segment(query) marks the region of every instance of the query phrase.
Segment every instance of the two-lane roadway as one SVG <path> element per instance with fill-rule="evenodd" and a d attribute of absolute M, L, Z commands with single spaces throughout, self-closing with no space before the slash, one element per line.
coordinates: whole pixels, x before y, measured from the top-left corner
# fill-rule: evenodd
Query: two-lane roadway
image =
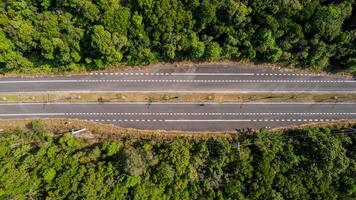
<path fill-rule="evenodd" d="M 133 70 L 126 72 L 105 72 L 89 73 L 85 75 L 62 76 L 29 78 L 0 78 L 0 92 L 106 92 L 213 92 L 218 93 L 241 92 L 305 92 L 303 93 L 314 92 L 356 93 L 356 81 L 351 78 L 343 78 L 327 76 L 322 76 L 318 74 L 312 74 L 288 72 L 284 72 L 273 70 L 264 70 L 252 68 L 236 67 L 227 66 L 223 67 L 215 66 L 204 66 L 206 67 L 188 68 L 175 68 L 153 69 L 144 71 L 140 70 Z"/>
<path fill-rule="evenodd" d="M 69 103 L 39 104 L 24 103 L 20 104 L 0 104 L 0 119 L 23 118 L 57 118 L 80 119 L 96 122 L 113 124 L 125 127 L 143 129 L 156 129 L 175 130 L 198 131 L 232 131 L 236 129 L 247 128 L 252 128 L 257 129 L 265 127 L 277 127 L 309 123 L 330 122 L 336 120 L 356 118 L 356 104 L 351 103 L 329 104 L 283 103 L 251 103 L 237 104 L 233 103 L 219 104 L 212 103 L 208 104 L 176 103 L 155 103 L 151 104 L 143 103 Z"/>

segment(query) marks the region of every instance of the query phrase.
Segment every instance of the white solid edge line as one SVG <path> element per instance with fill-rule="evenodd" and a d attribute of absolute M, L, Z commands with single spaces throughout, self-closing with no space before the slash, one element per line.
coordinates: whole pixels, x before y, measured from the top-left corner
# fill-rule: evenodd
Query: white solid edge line
<path fill-rule="evenodd" d="M 0 114 L 0 117 L 5 117 L 20 116 L 63 116 L 66 114 L 64 113 L 24 113 L 20 114 Z"/>
<path fill-rule="evenodd" d="M 107 115 L 105 116 L 116 115 L 118 116 L 123 115 L 134 115 L 132 116 L 139 115 L 143 115 L 147 116 L 154 115 L 171 115 L 171 117 L 173 113 L 173 115 L 189 115 L 196 116 L 198 115 L 203 116 L 224 115 L 232 115 L 237 114 L 237 116 L 259 115 L 263 115 L 267 113 L 269 113 L 269 115 L 356 115 L 356 113 L 348 112 L 343 112 L 323 113 L 299 113 L 301 112 L 295 113 L 291 112 L 285 113 L 266 112 L 248 113 L 242 112 L 230 114 L 229 112 L 198 112 L 192 113 L 186 112 L 158 112 L 153 113 L 149 112 L 138 112 L 134 113 L 130 112 L 119 113 L 121 112 L 115 113 L 111 112 L 91 113 L 76 112 L 70 114 L 73 115 L 83 115 L 81 116 L 90 115 Z M 209 114 L 213 114 L 214 115 L 209 115 Z"/>
<path fill-rule="evenodd" d="M 215 119 L 217 120 L 163 120 L 166 122 L 250 122 L 253 121 L 249 119 L 233 120 L 221 120 Z"/>
<path fill-rule="evenodd" d="M 256 74 L 254 73 L 171 73 L 171 75 L 182 76 L 186 75 L 189 76 L 196 76 L 194 75 L 199 76 L 253 76 Z"/>
<path fill-rule="evenodd" d="M 322 82 L 318 80 L 307 80 L 303 81 L 295 80 L 242 80 L 226 80 L 228 79 L 220 80 L 178 80 L 174 79 L 170 80 L 158 80 L 136 79 L 138 80 L 132 79 L 122 79 L 124 80 L 118 79 L 79 79 L 73 80 L 26 80 L 0 81 L 0 84 L 29 83 L 86 83 L 90 84 L 105 83 L 129 83 L 133 82 L 144 83 L 158 83 L 163 82 L 179 84 L 184 83 L 225 83 L 229 84 L 234 83 L 238 84 L 255 83 L 261 84 L 263 83 L 267 84 L 274 83 L 326 83 L 328 82 Z M 356 81 L 340 80 L 341 81 L 329 82 L 332 83 L 356 83 Z"/>
<path fill-rule="evenodd" d="M 31 80 L 21 81 L 17 81 L 13 80 L 15 81 L 0 81 L 0 84 L 17 83 L 75 83 L 80 81 L 77 80 Z"/>
<path fill-rule="evenodd" d="M 246 91 L 240 90 L 187 90 L 183 91 L 175 90 L 177 91 L 172 90 L 168 90 L 164 91 L 160 90 L 115 90 L 117 91 L 109 90 L 104 91 L 102 90 L 51 90 L 41 90 L 39 91 L 19 91 L 15 92 L 7 91 L 1 91 L 0 94 L 15 94 L 22 93 L 27 94 L 50 93 L 61 93 L 65 92 L 80 93 L 132 93 L 186 93 L 212 93 L 225 94 L 223 93 L 230 94 L 247 94 L 254 93 L 273 94 L 298 93 L 315 94 L 315 93 L 322 94 L 336 93 L 341 94 L 355 94 L 356 90 L 354 91 L 326 90 L 328 91 L 314 90 L 302 90 L 278 91 L 268 90 L 270 91 L 262 90 L 263 91 L 253 90 Z"/>
<path fill-rule="evenodd" d="M 327 102 L 316 103 L 300 102 L 293 103 L 291 102 L 238 102 L 234 103 L 226 102 L 224 103 L 210 102 L 160 102 L 152 102 L 151 105 L 184 105 L 197 105 L 201 104 L 210 105 L 356 105 L 356 103 L 348 102 L 331 103 Z M 13 105 L 45 105 L 43 104 L 50 105 L 103 105 L 126 105 L 124 104 L 131 105 L 131 104 L 138 105 L 146 105 L 149 103 L 147 102 L 106 102 L 102 103 L 98 102 L 45 102 L 28 103 L 24 102 L 26 103 L 0 103 L 0 106 Z"/>

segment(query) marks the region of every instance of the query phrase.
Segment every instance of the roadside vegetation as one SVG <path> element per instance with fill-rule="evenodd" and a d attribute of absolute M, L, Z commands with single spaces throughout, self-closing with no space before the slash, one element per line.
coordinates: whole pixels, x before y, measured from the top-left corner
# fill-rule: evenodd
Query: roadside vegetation
<path fill-rule="evenodd" d="M 8 0 L 0 2 L 0 72 L 34 73 L 59 72 L 69 71 L 73 72 L 102 69 L 107 66 L 132 65 L 166 61 L 191 60 L 195 61 L 236 60 L 247 59 L 252 61 L 278 63 L 322 70 L 356 71 L 356 42 L 354 0 L 329 1 L 321 0 L 285 0 L 281 1 L 269 0 L 150 0 L 77 0 L 69 1 L 47 0 Z"/>
<path fill-rule="evenodd" d="M 352 199 L 356 197 L 355 182 L 356 165 L 355 150 L 356 135 L 343 129 L 321 128 L 309 128 L 286 130 L 279 135 L 263 130 L 255 134 L 243 133 L 229 137 L 202 138 L 174 137 L 167 138 L 161 137 L 146 138 L 137 136 L 130 136 L 117 139 L 86 140 L 73 137 L 70 133 L 56 134 L 47 131 L 39 121 L 33 121 L 28 126 L 28 132 L 3 130 L 0 137 L 0 199 L 7 199 Z"/>

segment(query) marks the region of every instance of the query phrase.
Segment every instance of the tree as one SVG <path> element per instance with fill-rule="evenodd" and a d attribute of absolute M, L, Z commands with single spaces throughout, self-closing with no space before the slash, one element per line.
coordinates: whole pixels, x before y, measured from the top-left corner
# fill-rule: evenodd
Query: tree
<path fill-rule="evenodd" d="M 52 0 L 39 0 L 40 4 L 43 8 L 45 10 L 46 10 L 51 6 L 52 2 Z"/>
<path fill-rule="evenodd" d="M 199 12 L 197 14 L 199 13 L 198 17 L 199 21 L 199 25 L 200 24 L 202 28 L 204 28 L 210 23 L 214 23 L 216 18 L 216 8 L 214 4 L 213 4 L 209 1 L 204 1 L 200 4 L 199 8 Z"/>
<path fill-rule="evenodd" d="M 224 3 L 224 10 L 225 8 L 229 19 L 227 21 L 231 23 L 235 26 L 236 26 L 246 21 L 249 13 L 250 13 L 250 9 L 243 3 L 239 1 L 230 0 L 226 0 L 226 3 Z"/>
<path fill-rule="evenodd" d="M 347 66 L 349 67 L 349 71 L 354 74 L 356 73 L 356 58 L 350 58 L 347 62 Z"/>
<path fill-rule="evenodd" d="M 221 49 L 218 43 L 216 42 L 212 42 L 207 45 L 206 54 L 206 58 L 211 61 L 215 60 L 219 60 L 220 59 Z"/>
<path fill-rule="evenodd" d="M 175 54 L 176 49 L 174 45 L 172 44 L 167 44 L 163 47 L 165 54 L 165 56 L 169 59 L 171 60 L 174 59 L 176 55 Z"/>
<path fill-rule="evenodd" d="M 113 143 L 105 143 L 103 146 L 104 151 L 105 151 L 107 156 L 112 156 L 119 153 L 120 148 L 121 150 L 121 145 L 115 142 L 111 142 Z"/>
<path fill-rule="evenodd" d="M 319 34 L 321 36 L 327 39 L 328 40 L 332 40 L 341 33 L 342 29 L 341 31 L 342 25 L 344 20 L 351 15 L 352 9 L 351 4 L 345 1 L 339 5 L 333 5 L 321 6 L 317 11 L 314 17 L 314 21 L 313 26 Z"/>
<path fill-rule="evenodd" d="M 44 180 L 49 182 L 49 181 L 53 180 L 56 174 L 56 170 L 52 168 L 50 168 L 46 170 L 43 174 L 43 176 Z"/>
<path fill-rule="evenodd" d="M 122 155 L 121 156 L 124 164 L 123 167 L 124 172 L 131 176 L 139 176 L 143 174 L 145 170 L 145 164 L 141 156 L 135 149 L 131 147 L 132 148 L 126 148 L 122 151 Z"/>
<path fill-rule="evenodd" d="M 121 8 L 113 9 L 115 8 L 111 8 L 105 12 L 102 18 L 102 23 L 105 28 L 106 29 L 110 32 L 113 33 L 117 33 L 126 37 L 128 28 L 131 26 L 130 21 L 131 16 L 130 15 L 130 10 L 127 8 Z"/>
<path fill-rule="evenodd" d="M 267 55 L 267 58 L 269 61 L 276 62 L 281 58 L 283 51 L 279 48 L 272 48 L 268 51 Z"/>
<path fill-rule="evenodd" d="M 312 67 L 321 70 L 340 70 L 353 71 L 352 62 L 355 52 L 355 39 L 353 7 L 353 0 L 334 1 L 318 0 L 257 0 L 253 1 L 241 0 L 147 0 L 128 1 L 114 0 L 80 0 L 62 1 L 44 0 L 22 1 L 0 1 L 0 25 L 2 44 L 6 45 L 1 49 L 0 62 L 2 71 L 32 72 L 37 71 L 47 72 L 74 71 L 103 68 L 108 65 L 128 64 L 133 65 L 165 60 L 172 61 L 190 59 L 206 60 L 247 59 L 258 61 L 278 62 L 295 66 Z"/>
<path fill-rule="evenodd" d="M 25 68 L 24 69 L 33 67 L 32 63 L 27 59 L 21 55 L 16 51 L 14 51 L 14 44 L 6 37 L 5 33 L 1 30 L 0 31 L 0 41 L 2 45 L 0 45 L 0 62 L 4 67 L 5 65 L 5 69 L 3 68 L 2 70 L 21 70 L 21 68 Z"/>
<path fill-rule="evenodd" d="M 204 55 L 205 51 L 205 44 L 203 42 L 199 41 L 199 39 L 195 33 L 191 33 L 189 39 L 191 44 L 190 51 L 190 56 L 194 59 L 198 59 L 202 57 Z"/>
<path fill-rule="evenodd" d="M 95 142 L 73 137 L 69 134 L 59 135 L 49 134 L 50 139 L 32 137 L 30 133 L 18 131 L 5 131 L 0 136 L 0 198 L 7 199 L 41 198 L 62 199 L 133 199 L 137 198 L 196 199 L 214 198 L 219 199 L 239 199 L 256 198 L 279 199 L 351 199 L 354 195 L 355 154 L 354 145 L 356 138 L 353 134 L 342 134 L 339 128 L 329 126 L 329 128 L 312 128 L 290 129 L 277 134 L 264 130 L 254 134 L 242 133 L 235 137 L 194 138 L 182 138 L 170 137 L 169 141 L 158 138 L 145 138 L 138 136 L 123 137 L 121 142 L 109 137 Z M 157 161 L 151 162 L 152 154 Z M 77 145 L 67 146 L 74 141 Z"/>
<path fill-rule="evenodd" d="M 44 131 L 44 127 L 42 123 L 40 121 L 36 120 L 37 121 L 32 121 L 30 124 L 32 130 L 37 133 L 40 133 Z"/>
<path fill-rule="evenodd" d="M 114 44 L 112 42 L 112 38 L 113 40 L 111 33 L 105 30 L 103 26 L 99 25 L 97 25 L 93 27 L 93 33 L 91 37 L 91 47 L 95 49 L 93 50 L 97 52 L 100 54 L 100 58 L 104 60 L 109 63 L 116 63 L 120 62 L 122 58 L 122 54 L 119 52 L 119 48 L 116 48 Z M 120 46 L 122 45 L 120 44 L 116 44 Z"/>

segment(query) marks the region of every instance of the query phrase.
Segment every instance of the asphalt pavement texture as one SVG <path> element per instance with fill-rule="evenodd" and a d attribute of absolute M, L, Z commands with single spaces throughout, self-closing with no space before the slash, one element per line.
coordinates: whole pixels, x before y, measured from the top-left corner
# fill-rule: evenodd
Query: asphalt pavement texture
<path fill-rule="evenodd" d="M 256 68 L 249 66 L 223 65 L 200 65 L 197 67 L 179 67 L 151 68 L 147 70 L 140 70 L 134 69 L 123 72 L 93 72 L 83 75 L 41 77 L 31 78 L 0 78 L 0 92 L 214 92 L 218 93 L 239 92 L 310 92 L 315 93 L 319 92 L 352 93 L 356 93 L 356 81 L 352 78 L 343 78 L 332 76 L 326 76 L 318 74 L 302 73 L 283 71 L 266 68 Z"/>
<path fill-rule="evenodd" d="M 251 128 L 254 129 L 279 127 L 310 123 L 331 122 L 337 120 L 356 119 L 356 104 L 350 103 L 326 103 L 322 104 L 292 103 L 232 103 L 220 104 L 210 103 L 206 104 L 184 103 L 142 103 L 58 103 L 44 104 L 38 103 L 0 104 L 0 119 L 25 118 L 59 118 L 78 119 L 90 121 L 117 125 L 122 127 L 154 130 L 158 129 L 167 130 L 200 131 L 235 131 L 241 129 Z"/>
<path fill-rule="evenodd" d="M 356 82 L 355 78 L 323 75 L 241 65 L 221 64 L 202 64 L 195 66 L 176 67 L 172 65 L 152 67 L 144 70 L 136 68 L 122 72 L 91 72 L 83 75 L 27 77 L 0 77 L 0 92 L 22 93 L 27 92 L 196 92 L 225 93 L 234 92 L 247 93 L 251 92 L 320 93 L 356 93 Z M 147 129 L 181 130 L 186 131 L 232 131 L 247 128 L 260 129 L 310 123 L 328 122 L 343 119 L 356 119 L 356 104 L 349 103 L 327 104 L 301 104 L 267 103 L 255 104 L 251 103 L 221 104 L 193 104 L 185 103 L 167 104 L 127 103 L 69 104 L 60 103 L 56 104 L 0 104 L 0 119 L 23 118 L 62 118 L 81 119 L 95 122 L 108 123 L 130 128 Z"/>

